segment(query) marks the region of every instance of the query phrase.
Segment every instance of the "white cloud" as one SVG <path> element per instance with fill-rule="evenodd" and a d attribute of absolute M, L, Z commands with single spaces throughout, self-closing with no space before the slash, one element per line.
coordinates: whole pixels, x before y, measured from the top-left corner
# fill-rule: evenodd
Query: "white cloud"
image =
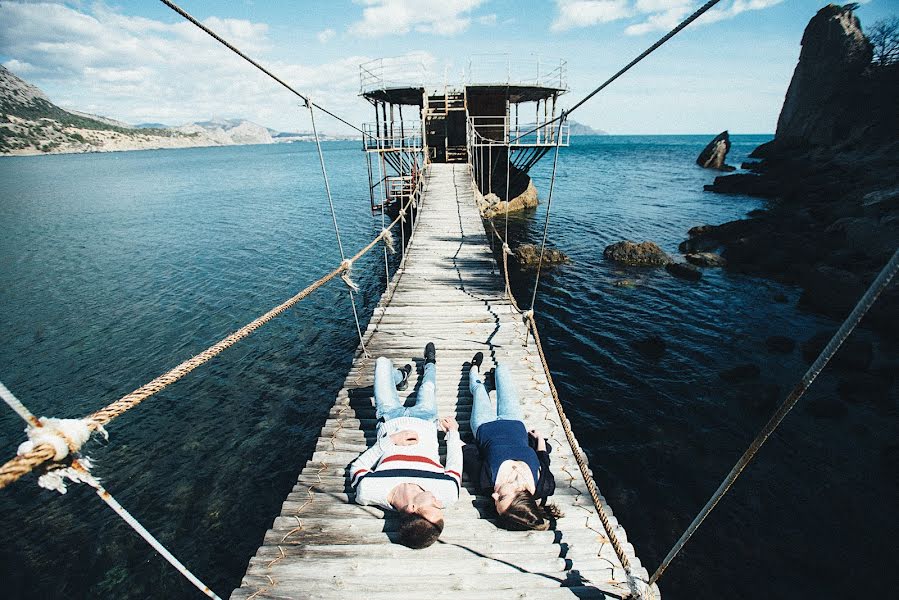
<path fill-rule="evenodd" d="M 497 20 L 497 14 L 488 14 L 478 18 L 478 23 L 482 25 L 486 25 L 491 26 L 496 24 Z"/>
<path fill-rule="evenodd" d="M 323 44 L 328 42 L 330 40 L 335 37 L 336 33 L 334 29 L 329 28 L 319 32 L 317 36 L 318 41 Z"/>
<path fill-rule="evenodd" d="M 633 14 L 627 0 L 557 0 L 559 15 L 550 27 L 554 31 L 562 31 L 574 28 L 587 27 L 598 24 L 617 20 L 628 17 Z"/>
<path fill-rule="evenodd" d="M 57 104 L 130 122 L 160 122 L 175 124 L 210 118 L 246 118 L 278 129 L 302 128 L 308 121 L 307 113 L 297 110 L 299 100 L 193 25 L 182 20 L 170 23 L 126 15 L 99 4 L 83 9 L 51 3 L 1 3 L 0 8 L 0 56 L 10 70 L 42 88 Z M 367 105 L 358 100 L 359 78 L 358 65 L 370 57 L 353 56 L 322 64 L 292 64 L 265 58 L 271 48 L 267 25 L 243 20 L 212 17 L 203 22 L 301 92 L 354 123 L 367 118 Z M 324 120 L 325 131 L 347 131 Z"/>
<path fill-rule="evenodd" d="M 640 35 L 652 32 L 670 30 L 702 4 L 700 0 L 556 0 L 558 14 L 551 26 L 552 31 L 562 31 L 575 28 L 581 28 L 614 21 L 637 18 L 630 24 L 624 30 L 627 35 Z M 731 18 L 748 11 L 765 9 L 781 3 L 784 0 L 732 0 L 729 4 L 711 9 L 696 22 L 710 23 Z"/>
<path fill-rule="evenodd" d="M 363 37 L 378 37 L 388 35 L 402 35 L 412 31 L 448 36 L 464 32 L 471 25 L 471 12 L 483 3 L 483 0 L 354 0 L 364 6 L 362 20 L 351 24 L 349 30 L 351 34 Z"/>

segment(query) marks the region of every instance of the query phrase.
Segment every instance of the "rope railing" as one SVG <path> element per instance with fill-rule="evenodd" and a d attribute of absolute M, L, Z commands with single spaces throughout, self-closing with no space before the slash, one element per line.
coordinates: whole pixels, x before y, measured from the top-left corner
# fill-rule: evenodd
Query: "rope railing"
<path fill-rule="evenodd" d="M 539 334 L 534 316 L 533 301 L 530 309 L 525 311 L 521 309 L 512 293 L 508 267 L 508 257 L 511 251 L 505 238 L 499 233 L 492 219 L 487 220 L 493 233 L 502 244 L 502 256 L 506 295 L 513 309 L 521 315 L 530 333 L 533 337 L 547 380 L 548 385 L 564 432 L 586 485 L 598 517 L 603 525 L 614 551 L 626 574 L 628 586 L 633 597 L 640 599 L 655 597 L 651 584 L 635 577 L 628 557 L 621 542 L 617 536 L 590 470 L 585 456 L 573 432 L 552 377 Z M 544 227 L 548 226 L 548 218 Z M 534 293 L 537 289 L 535 284 Z"/>
<path fill-rule="evenodd" d="M 352 264 L 367 253 L 390 234 L 390 230 L 403 218 L 399 215 L 369 243 L 349 259 L 344 260 L 340 265 L 287 300 L 208 348 L 146 384 L 90 415 L 84 419 L 90 431 L 98 431 L 114 419 L 170 385 L 240 341 L 314 292 L 336 277 L 340 276 L 348 271 Z M 13 458 L 0 467 L 0 490 L 50 461 L 56 456 L 56 450 L 48 444 L 37 444 L 30 450 Z"/>
<path fill-rule="evenodd" d="M 90 472 L 90 462 L 87 458 L 75 457 L 71 462 L 71 466 L 47 473 L 42 478 L 48 479 L 41 485 L 63 493 L 67 492 L 63 477 L 86 484 L 95 489 L 99 498 L 105 503 L 173 566 L 200 591 L 214 600 L 221 599 L 172 554 L 141 524 L 120 504 L 112 496 Z M 39 419 L 0 382 L 0 398 L 28 424 L 29 437 L 44 434 L 62 437 L 68 445 L 72 443 L 67 436 L 45 419 Z M 43 429 L 51 429 L 51 432 L 44 432 Z M 79 424 L 86 429 L 84 423 Z"/>

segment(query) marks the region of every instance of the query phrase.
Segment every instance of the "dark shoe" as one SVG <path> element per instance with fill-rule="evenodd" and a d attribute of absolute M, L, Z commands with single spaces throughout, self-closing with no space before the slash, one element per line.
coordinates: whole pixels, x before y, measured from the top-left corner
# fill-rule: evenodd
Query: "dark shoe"
<path fill-rule="evenodd" d="M 412 369 L 412 364 L 407 364 L 399 370 L 404 374 L 402 380 L 396 386 L 397 391 L 404 391 L 407 387 L 408 383 L 408 379 Z"/>
<path fill-rule="evenodd" d="M 424 353 L 425 363 L 436 363 L 436 350 L 435 346 L 432 342 L 428 342 L 425 348 Z"/>
<path fill-rule="evenodd" d="M 478 351 L 472 358 L 471 361 L 471 368 L 479 370 L 483 362 L 484 357 L 483 352 Z"/>

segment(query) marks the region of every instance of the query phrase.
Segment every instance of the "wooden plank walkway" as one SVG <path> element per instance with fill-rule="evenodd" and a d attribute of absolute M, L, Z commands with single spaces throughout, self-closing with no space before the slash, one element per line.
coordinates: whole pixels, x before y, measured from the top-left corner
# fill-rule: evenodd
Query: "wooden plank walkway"
<path fill-rule="evenodd" d="M 503 277 L 496 267 L 473 196 L 467 165 L 432 164 L 427 173 L 420 217 L 404 269 L 396 274 L 368 326 L 370 359 L 357 357 L 322 429 L 317 446 L 254 557 L 232 599 L 295 598 L 395 598 L 401 592 L 409 598 L 621 598 L 629 595 L 624 573 L 594 508 L 564 434 L 535 345 L 525 346 L 525 324 L 504 297 Z M 459 501 L 445 511 L 445 530 L 436 545 L 417 551 L 393 543 L 398 519 L 377 508 L 354 505 L 347 478 L 348 465 L 374 441 L 376 423 L 372 397 L 374 358 L 384 355 L 400 366 L 408 362 L 415 365 L 405 397 L 415 393 L 423 362 L 423 347 L 432 340 L 437 348 L 439 412 L 456 416 L 464 441 L 473 441 L 469 426 L 472 399 L 467 388 L 468 361 L 477 350 L 485 352 L 484 370 L 501 361 L 511 367 L 524 408 L 526 426 L 537 428 L 553 444 L 552 467 L 558 486 L 553 500 L 565 514 L 554 531 L 511 532 L 496 527 L 488 509 L 493 501 L 465 481 Z M 625 547 L 635 575 L 645 580 L 648 576 L 613 516 L 612 524 Z"/>

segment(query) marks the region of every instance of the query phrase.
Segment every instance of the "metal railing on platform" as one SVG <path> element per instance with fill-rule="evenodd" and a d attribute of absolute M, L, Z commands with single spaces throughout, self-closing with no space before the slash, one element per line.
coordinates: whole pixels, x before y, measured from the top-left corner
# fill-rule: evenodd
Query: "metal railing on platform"
<path fill-rule="evenodd" d="M 507 146 L 516 147 L 555 146 L 557 143 L 562 146 L 568 146 L 570 141 L 570 127 L 567 121 L 561 122 L 547 118 L 538 122 L 522 123 L 513 123 L 508 115 L 500 116 L 470 116 L 467 120 L 467 137 L 470 146 Z M 562 139 L 557 142 L 558 136 Z"/>
<path fill-rule="evenodd" d="M 465 79 L 466 85 L 495 85 L 499 84 L 544 87 L 562 90 L 567 90 L 567 62 L 561 59 L 545 57 L 535 54 L 528 56 L 519 56 L 508 54 L 479 54 L 470 56 Z"/>
<path fill-rule="evenodd" d="M 363 131 L 363 149 L 369 151 L 398 150 L 419 151 L 423 148 L 422 131 L 420 122 L 405 122 L 399 123 L 366 123 L 362 125 Z"/>

